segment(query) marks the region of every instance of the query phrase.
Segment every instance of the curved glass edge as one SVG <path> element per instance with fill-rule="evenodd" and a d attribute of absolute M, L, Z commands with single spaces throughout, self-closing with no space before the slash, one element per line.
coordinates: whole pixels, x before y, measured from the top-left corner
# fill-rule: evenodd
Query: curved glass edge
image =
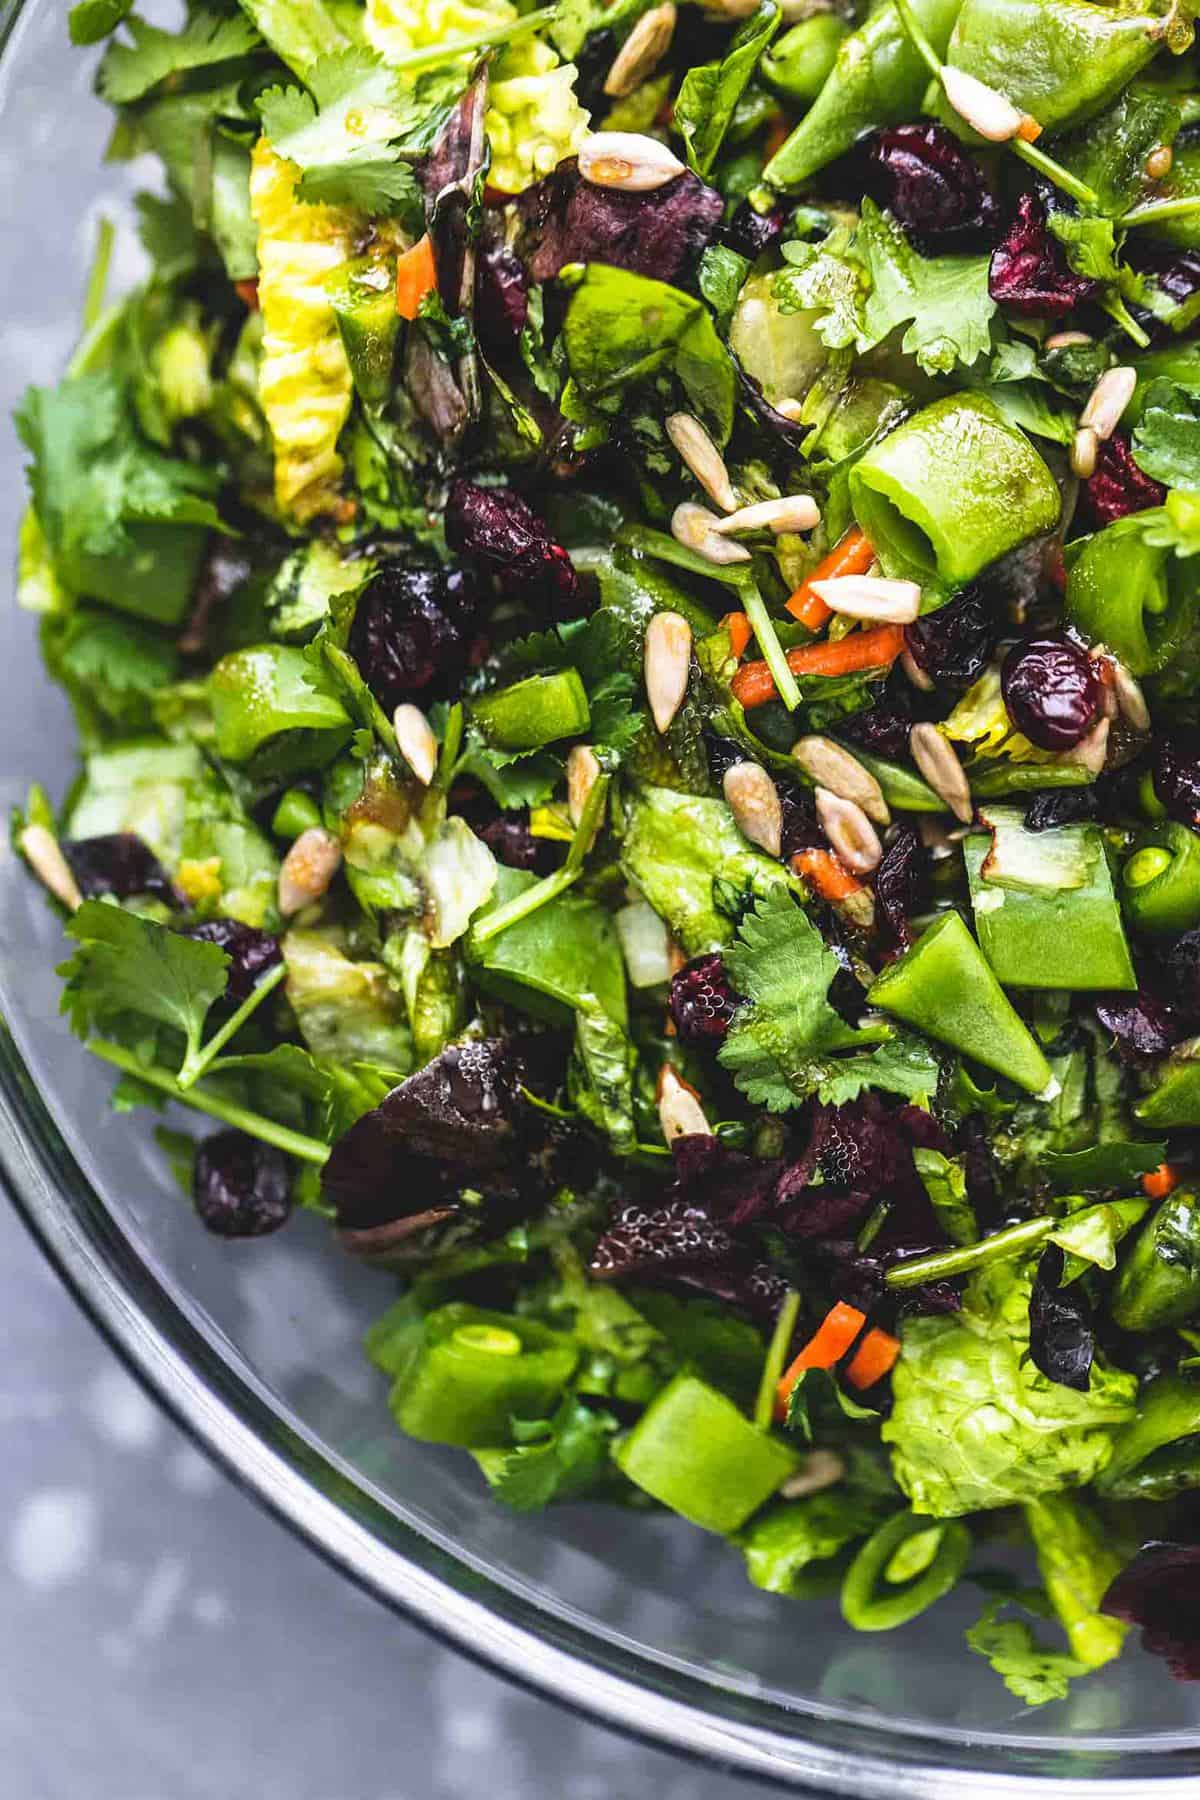
<path fill-rule="evenodd" d="M 133 1245 L 91 1189 L 29 1077 L 15 1042 L 0 1020 L 0 1176 L 37 1241 L 98 1328 L 182 1427 L 197 1439 L 250 1494 L 365 1589 L 465 1653 L 558 1702 L 634 1736 L 779 1785 L 882 1800 L 1005 1800 L 1016 1795 L 1094 1796 L 1100 1788 L 1115 1800 L 1138 1800 L 1152 1786 L 1156 1795 L 1194 1799 L 1200 1754 L 1194 1741 L 1146 1740 L 1059 1751 L 981 1750 L 987 1764 L 948 1766 L 945 1746 L 803 1714 L 794 1737 L 753 1719 L 754 1702 L 605 1645 L 454 1560 L 353 1483 L 213 1352 L 212 1347 L 149 1274 Z"/>

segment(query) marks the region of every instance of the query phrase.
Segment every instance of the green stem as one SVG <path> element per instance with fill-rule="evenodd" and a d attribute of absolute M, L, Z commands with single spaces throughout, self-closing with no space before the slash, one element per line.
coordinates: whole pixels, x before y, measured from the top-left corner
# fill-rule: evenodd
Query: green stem
<path fill-rule="evenodd" d="M 474 35 L 448 39 L 436 45 L 413 51 L 404 56 L 388 58 L 389 70 L 407 73 L 425 69 L 500 44 L 505 44 L 549 24 L 558 17 L 558 6 L 548 6 L 527 14 L 517 20 Z"/>
<path fill-rule="evenodd" d="M 740 590 L 745 582 L 745 565 L 721 565 L 713 563 L 667 534 L 644 526 L 634 524 L 622 527 L 616 540 L 619 544 L 633 551 Z"/>
<path fill-rule="evenodd" d="M 1129 210 L 1115 222 L 1119 228 L 1131 228 L 1155 224 L 1162 221 L 1188 216 L 1200 211 L 1200 193 L 1144 203 Z"/>
<path fill-rule="evenodd" d="M 444 738 L 441 746 L 437 767 L 432 786 L 441 792 L 447 792 L 452 782 L 461 751 L 464 733 L 464 710 L 461 703 L 455 703 L 450 709 L 447 717 Z"/>
<path fill-rule="evenodd" d="M 1148 334 L 1138 323 L 1129 312 L 1122 298 L 1116 292 L 1110 291 L 1102 297 L 1100 305 L 1122 328 L 1139 349 L 1146 349 L 1151 341 Z"/>
<path fill-rule="evenodd" d="M 268 996 L 286 977 L 286 965 L 281 961 L 262 977 L 243 1003 L 203 1046 L 187 1054 L 177 1079 L 180 1089 L 189 1089 L 209 1066 L 213 1060 Z"/>
<path fill-rule="evenodd" d="M 113 220 L 102 214 L 97 225 L 96 245 L 89 274 L 82 312 L 83 333 L 89 332 L 102 317 L 115 234 Z"/>
<path fill-rule="evenodd" d="M 744 578 L 739 584 L 745 613 L 752 628 L 760 650 L 774 680 L 780 698 L 789 712 L 795 711 L 801 703 L 800 689 L 788 663 L 774 626 L 757 586 L 750 580 Z"/>
<path fill-rule="evenodd" d="M 996 1233 L 972 1245 L 932 1254 L 906 1261 L 888 1270 L 884 1280 L 889 1288 L 907 1288 L 968 1272 L 992 1262 L 1013 1258 L 1042 1242 L 1060 1221 L 1051 1216 L 1021 1223 Z"/>
<path fill-rule="evenodd" d="M 854 1248 L 861 1254 L 866 1252 L 885 1223 L 893 1204 L 889 1196 L 885 1196 L 875 1206 L 859 1234 Z"/>
<path fill-rule="evenodd" d="M 1029 166 L 1037 170 L 1057 186 L 1077 200 L 1080 204 L 1098 211 L 1100 207 L 1099 195 L 1091 187 L 1042 150 L 1020 138 L 1010 140 L 1009 146 L 1015 154 Z"/>
<path fill-rule="evenodd" d="M 754 1408 L 754 1423 L 761 1430 L 768 1431 L 773 1419 L 777 1385 L 782 1375 L 787 1354 L 794 1333 L 802 1297 L 797 1290 L 789 1290 L 782 1302 L 767 1351 Z"/>
<path fill-rule="evenodd" d="M 940 85 L 942 64 L 936 52 L 910 7 L 907 0 L 893 0 L 901 23 L 910 40 L 929 68 L 934 78 Z"/>
<path fill-rule="evenodd" d="M 177 1080 L 165 1071 L 145 1064 L 121 1046 L 104 1039 L 90 1039 L 86 1046 L 92 1053 L 185 1106 L 206 1114 L 316 1166 L 324 1165 L 329 1155 L 329 1146 L 321 1141 L 293 1131 L 257 1113 L 202 1089 L 181 1090 Z"/>
<path fill-rule="evenodd" d="M 550 902 L 571 887 L 582 872 L 584 860 L 601 817 L 609 784 L 609 776 L 601 775 L 594 784 L 575 831 L 566 860 L 562 867 L 505 903 L 484 914 L 470 929 L 470 948 L 476 955 L 481 948 L 501 933 Z"/>

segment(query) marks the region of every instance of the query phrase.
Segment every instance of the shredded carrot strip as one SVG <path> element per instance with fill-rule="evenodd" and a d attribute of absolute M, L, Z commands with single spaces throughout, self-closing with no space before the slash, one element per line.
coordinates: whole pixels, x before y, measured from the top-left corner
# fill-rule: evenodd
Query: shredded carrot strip
<path fill-rule="evenodd" d="M 831 617 L 831 609 L 812 589 L 813 582 L 866 573 L 874 559 L 874 548 L 861 530 L 853 527 L 792 594 L 786 605 L 786 611 L 811 630 L 816 631 Z"/>
<path fill-rule="evenodd" d="M 790 861 L 793 870 L 807 880 L 822 898 L 831 903 L 837 903 L 860 891 L 862 884 L 846 870 L 838 857 L 831 851 L 815 847 L 797 852 Z"/>
<path fill-rule="evenodd" d="M 396 271 L 396 308 L 399 315 L 410 321 L 416 319 L 423 297 L 436 286 L 436 271 L 432 241 L 427 232 L 417 243 L 398 257 Z"/>
<path fill-rule="evenodd" d="M 836 642 L 822 641 L 792 649 L 787 654 L 787 665 L 795 675 L 835 676 L 869 669 L 890 667 L 904 649 L 904 628 L 896 625 L 884 625 L 865 630 L 856 630 Z M 748 710 L 761 705 L 777 697 L 776 684 L 765 661 L 754 661 L 743 664 L 734 677 L 731 688 L 734 697 Z"/>
<path fill-rule="evenodd" d="M 792 1391 L 801 1375 L 810 1368 L 830 1369 L 847 1352 L 865 1322 L 865 1313 L 847 1303 L 838 1301 L 829 1311 L 813 1336 L 799 1353 L 777 1384 L 775 1414 L 777 1419 L 784 1419 Z"/>
<path fill-rule="evenodd" d="M 738 661 L 743 656 L 753 634 L 748 618 L 744 612 L 736 611 L 725 614 L 719 622 L 720 628 L 726 631 L 730 639 L 731 653 Z"/>
<path fill-rule="evenodd" d="M 1180 1178 L 1179 1171 L 1171 1164 L 1165 1162 L 1153 1171 L 1142 1176 L 1141 1185 L 1144 1192 L 1152 1199 L 1165 1198 L 1178 1185 Z"/>
<path fill-rule="evenodd" d="M 901 1345 L 897 1338 L 879 1328 L 873 1328 L 866 1335 L 846 1370 L 847 1380 L 855 1387 L 862 1390 L 873 1386 L 891 1370 L 900 1355 Z"/>
<path fill-rule="evenodd" d="M 259 310 L 258 282 L 257 277 L 234 282 L 235 290 L 249 310 L 255 312 Z"/>

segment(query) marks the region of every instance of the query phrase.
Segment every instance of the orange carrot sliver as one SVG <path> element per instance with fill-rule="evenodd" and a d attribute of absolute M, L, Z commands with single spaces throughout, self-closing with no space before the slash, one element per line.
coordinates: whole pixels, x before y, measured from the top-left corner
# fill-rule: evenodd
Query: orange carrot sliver
<path fill-rule="evenodd" d="M 725 630 L 729 637 L 732 656 L 739 660 L 743 656 L 753 634 L 748 617 L 744 612 L 734 611 L 723 616 L 719 622 L 719 628 Z"/>
<path fill-rule="evenodd" d="M 260 308 L 257 278 L 250 278 L 234 282 L 235 291 L 250 311 L 257 312 Z"/>
<path fill-rule="evenodd" d="M 848 1350 L 865 1322 L 865 1313 L 847 1303 L 839 1301 L 830 1309 L 816 1332 L 796 1357 L 777 1384 L 775 1412 L 777 1419 L 785 1417 L 791 1393 L 801 1375 L 810 1368 L 830 1369 Z"/>
<path fill-rule="evenodd" d="M 861 891 L 861 883 L 847 871 L 837 856 L 831 851 L 814 847 L 797 852 L 791 859 L 792 868 L 808 881 L 821 897 L 832 904 Z"/>
<path fill-rule="evenodd" d="M 1180 1178 L 1179 1171 L 1171 1164 L 1165 1162 L 1153 1171 L 1142 1176 L 1141 1185 L 1144 1192 L 1152 1199 L 1160 1199 L 1169 1195 L 1178 1184 Z"/>
<path fill-rule="evenodd" d="M 396 309 L 400 316 L 411 321 L 417 317 L 422 299 L 436 286 L 436 271 L 432 241 L 427 232 L 418 242 L 398 257 L 396 268 Z"/>
<path fill-rule="evenodd" d="M 862 1390 L 873 1386 L 891 1370 L 900 1355 L 901 1345 L 897 1338 L 879 1328 L 873 1328 L 866 1335 L 846 1371 L 847 1380 L 855 1387 Z"/>
<path fill-rule="evenodd" d="M 786 604 L 786 610 L 812 631 L 819 630 L 831 615 L 831 609 L 812 589 L 813 582 L 866 573 L 874 559 L 874 548 L 862 531 L 855 527 L 846 534 L 794 592 Z"/>
<path fill-rule="evenodd" d="M 904 649 L 904 628 L 896 625 L 883 625 L 864 630 L 856 630 L 836 642 L 823 641 L 795 648 L 787 652 L 787 665 L 795 675 L 835 676 L 877 668 L 888 669 Z M 730 688 L 734 696 L 747 711 L 778 697 L 775 682 L 765 661 L 754 661 L 743 664 L 734 677 Z"/>

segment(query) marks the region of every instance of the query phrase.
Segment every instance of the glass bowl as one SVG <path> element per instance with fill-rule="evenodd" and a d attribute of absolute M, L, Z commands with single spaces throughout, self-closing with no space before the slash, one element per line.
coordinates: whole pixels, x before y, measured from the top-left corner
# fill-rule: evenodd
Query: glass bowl
<path fill-rule="evenodd" d="M 384 1383 L 361 1354 L 362 1329 L 389 1302 L 393 1283 L 340 1255 L 317 1220 L 301 1216 L 281 1236 L 239 1246 L 206 1236 L 181 1201 L 154 1143 L 149 1115 L 120 1116 L 108 1108 L 109 1074 L 85 1055 L 58 1015 L 60 929 L 5 842 L 0 866 L 0 1160 L 15 1201 L 82 1304 L 172 1412 L 254 1493 L 354 1580 L 456 1645 L 537 1689 L 645 1738 L 787 1784 L 858 1795 L 992 1796 L 1070 1791 L 1145 1794 L 1148 1783 L 1194 1796 L 1200 1772 L 1200 1690 L 1177 1685 L 1138 1649 L 1052 1707 L 1024 1710 L 962 1639 L 982 1600 L 969 1585 L 901 1633 L 860 1637 L 843 1628 L 833 1602 L 795 1603 L 750 1588 L 735 1552 L 683 1523 L 581 1505 L 524 1517 L 491 1503 L 469 1458 L 404 1441 L 389 1424 Z M 52 381 L 70 351 L 96 219 L 103 211 L 120 222 L 114 281 L 124 284 L 139 273 L 128 198 L 154 171 L 102 162 L 109 114 L 90 94 L 92 58 L 68 48 L 65 6 L 0 1 L 0 211 L 5 229 L 0 407 L 6 420 L 27 381 Z M 7 603 L 0 675 L 0 796 L 6 808 L 38 777 L 59 797 L 72 775 L 72 731 L 65 702 L 40 671 L 35 622 Z M 23 492 L 20 445 L 6 430 L 0 522 L 6 568 L 12 565 Z"/>

